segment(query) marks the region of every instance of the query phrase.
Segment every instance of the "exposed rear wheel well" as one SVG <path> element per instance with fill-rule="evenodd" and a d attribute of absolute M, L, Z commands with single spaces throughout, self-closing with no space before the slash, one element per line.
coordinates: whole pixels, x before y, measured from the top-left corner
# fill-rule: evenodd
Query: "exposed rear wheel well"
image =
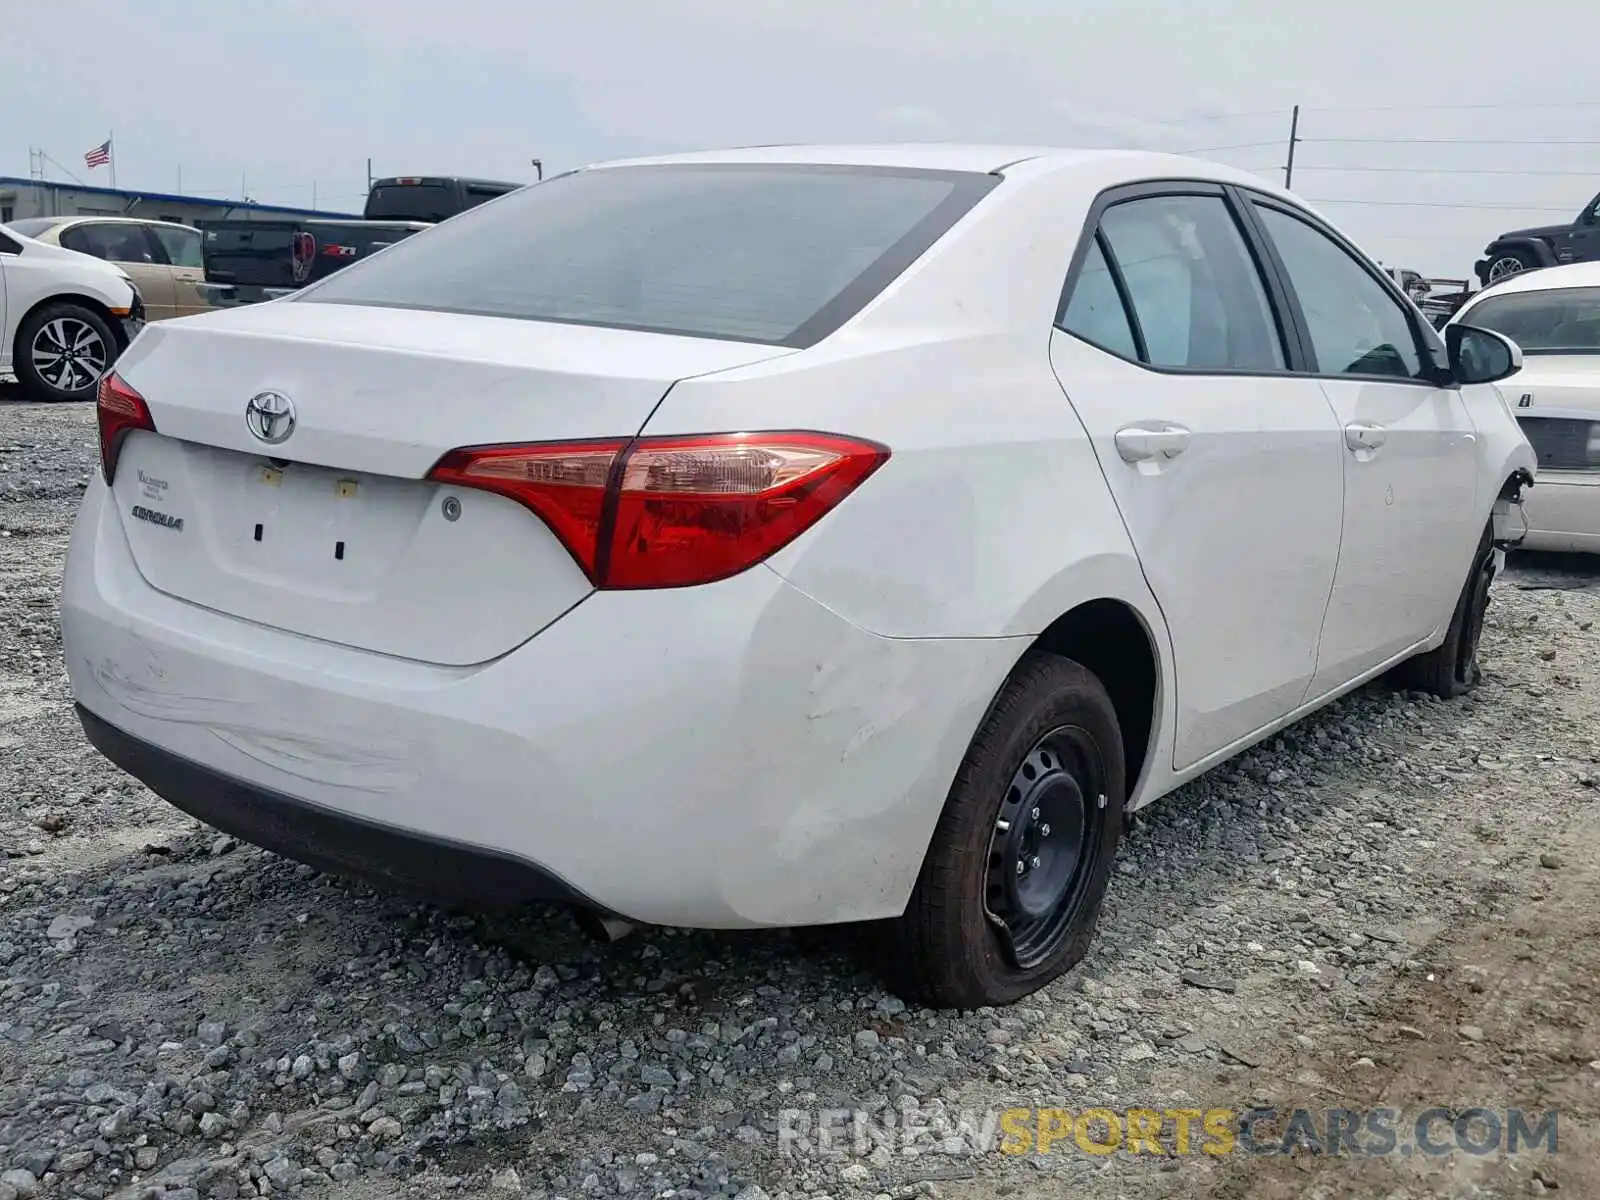
<path fill-rule="evenodd" d="M 1525 470 L 1519 469 L 1506 480 L 1499 493 L 1498 500 L 1513 500 L 1524 487 L 1532 486 L 1535 482 L 1533 476 Z"/>
<path fill-rule="evenodd" d="M 1123 739 L 1127 786 L 1131 796 L 1148 761 L 1158 687 L 1157 659 L 1151 636 L 1139 616 L 1128 606 L 1116 600 L 1102 599 L 1080 605 L 1059 617 L 1036 640 L 1032 648 L 1072 659 L 1094 674 L 1106 689 L 1114 705 Z"/>

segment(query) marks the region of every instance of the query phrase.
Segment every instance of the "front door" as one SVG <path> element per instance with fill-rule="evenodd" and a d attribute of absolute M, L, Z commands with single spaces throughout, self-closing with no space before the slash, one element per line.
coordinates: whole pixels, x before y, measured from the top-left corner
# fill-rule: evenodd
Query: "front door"
<path fill-rule="evenodd" d="M 1307 220 L 1267 201 L 1254 206 L 1300 308 L 1315 370 L 1341 424 L 1345 501 L 1341 550 L 1311 695 L 1319 696 L 1410 649 L 1450 618 L 1483 528 L 1478 516 L 1476 431 L 1459 391 L 1426 380 L 1417 324 L 1406 303 L 1332 236 Z"/>
<path fill-rule="evenodd" d="M 1176 714 L 1174 768 L 1182 770 L 1281 719 L 1301 702 L 1315 670 L 1317 640 L 1336 566 L 1341 520 L 1342 441 L 1332 410 L 1314 378 L 1289 374 L 1279 323 L 1230 202 L 1218 187 L 1145 185 L 1103 209 L 1096 238 L 1081 251 L 1052 342 L 1053 367 L 1090 437 L 1173 640 Z"/>
<path fill-rule="evenodd" d="M 1565 261 L 1584 262 L 1600 260 L 1600 196 L 1596 196 L 1580 215 L 1569 234 L 1570 258 Z"/>

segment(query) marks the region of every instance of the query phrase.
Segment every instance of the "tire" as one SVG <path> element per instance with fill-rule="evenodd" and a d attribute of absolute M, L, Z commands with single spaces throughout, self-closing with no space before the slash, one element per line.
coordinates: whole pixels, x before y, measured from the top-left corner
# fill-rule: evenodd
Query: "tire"
<path fill-rule="evenodd" d="M 1122 830 L 1126 783 L 1122 739 L 1114 707 L 1101 681 L 1079 664 L 1057 656 L 1032 653 L 1013 672 L 974 737 L 953 784 L 904 915 L 881 926 L 875 948 L 889 985 L 906 1000 L 948 1009 L 1010 1004 L 1060 977 L 1082 959 L 1092 941 Z"/>
<path fill-rule="evenodd" d="M 1485 285 L 1524 271 L 1537 269 L 1540 265 L 1537 259 L 1530 251 L 1519 249 L 1498 252 L 1490 256 L 1485 271 Z"/>
<path fill-rule="evenodd" d="M 1495 549 L 1491 537 L 1492 526 L 1486 526 L 1473 558 L 1472 566 L 1457 602 L 1444 641 L 1433 651 L 1415 657 L 1396 667 L 1393 678 L 1399 686 L 1427 692 L 1450 700 L 1474 689 L 1482 679 L 1477 650 L 1490 597 Z"/>
<path fill-rule="evenodd" d="M 69 302 L 49 303 L 27 317 L 19 329 L 14 354 L 16 375 L 24 390 L 36 399 L 50 401 L 79 401 L 95 399 L 100 377 L 113 366 L 121 350 L 109 323 L 94 310 Z"/>

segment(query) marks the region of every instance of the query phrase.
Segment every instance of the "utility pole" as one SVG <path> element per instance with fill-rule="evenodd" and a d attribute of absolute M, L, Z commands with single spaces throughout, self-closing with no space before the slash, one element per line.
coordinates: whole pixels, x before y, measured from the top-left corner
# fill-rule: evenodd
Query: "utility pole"
<path fill-rule="evenodd" d="M 536 168 L 536 181 L 542 181 L 543 177 L 543 164 L 541 159 L 537 158 L 533 158 L 530 163 Z"/>
<path fill-rule="evenodd" d="M 1285 168 L 1285 189 L 1292 188 L 1292 176 L 1296 146 L 1299 140 L 1298 135 L 1298 120 L 1300 112 L 1300 105 L 1295 105 L 1292 111 L 1291 126 L 1287 151 L 1287 156 Z"/>
<path fill-rule="evenodd" d="M 369 156 L 367 159 L 367 190 L 370 194 L 373 180 L 372 167 L 372 160 Z"/>

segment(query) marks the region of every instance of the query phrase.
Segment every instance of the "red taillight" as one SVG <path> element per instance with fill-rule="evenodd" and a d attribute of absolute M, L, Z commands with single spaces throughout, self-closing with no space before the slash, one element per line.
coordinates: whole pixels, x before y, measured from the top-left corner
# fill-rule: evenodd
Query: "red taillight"
<path fill-rule="evenodd" d="M 315 237 L 308 232 L 300 231 L 293 234 L 291 249 L 291 272 L 294 283 L 304 283 L 309 277 L 317 248 Z"/>
<path fill-rule="evenodd" d="M 710 435 L 458 449 L 444 456 L 429 475 L 433 481 L 498 492 L 527 506 L 549 525 L 597 587 L 612 589 L 672 587 L 707 583 L 734 575 L 767 558 L 805 531 L 853 490 L 890 456 L 881 445 L 829 434 L 796 432 Z"/>
<path fill-rule="evenodd" d="M 156 431 L 145 400 L 114 372 L 108 372 L 100 381 L 97 399 L 97 417 L 103 473 L 108 485 L 114 481 L 117 462 L 125 435 L 134 430 Z"/>

